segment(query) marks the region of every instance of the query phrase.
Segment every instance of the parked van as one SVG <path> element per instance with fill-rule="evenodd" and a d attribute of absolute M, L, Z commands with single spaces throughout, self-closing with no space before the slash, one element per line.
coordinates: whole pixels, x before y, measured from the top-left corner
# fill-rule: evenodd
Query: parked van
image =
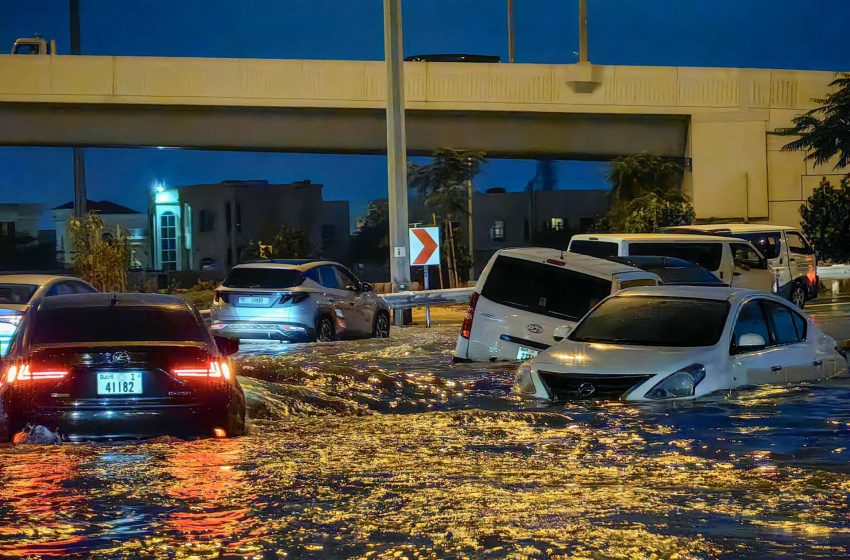
<path fill-rule="evenodd" d="M 568 251 L 602 258 L 644 255 L 667 256 L 688 260 L 708 270 L 727 285 L 769 292 L 774 290 L 775 278 L 764 257 L 748 240 L 718 236 L 687 234 L 585 234 L 572 236 Z"/>
<path fill-rule="evenodd" d="M 673 227 L 662 230 L 671 233 L 698 233 L 746 239 L 762 252 L 768 261 L 768 265 L 773 271 L 776 279 L 774 292 L 802 308 L 807 300 L 817 297 L 819 282 L 817 274 L 817 255 L 811 244 L 799 230 L 792 227 L 767 224 L 705 224 Z"/>
<path fill-rule="evenodd" d="M 660 284 L 659 277 L 652 273 L 611 261 L 544 248 L 501 249 L 491 258 L 476 284 L 456 346 L 455 361 L 528 360 L 564 337 L 567 326 L 571 327 L 602 299 L 622 288 Z"/>

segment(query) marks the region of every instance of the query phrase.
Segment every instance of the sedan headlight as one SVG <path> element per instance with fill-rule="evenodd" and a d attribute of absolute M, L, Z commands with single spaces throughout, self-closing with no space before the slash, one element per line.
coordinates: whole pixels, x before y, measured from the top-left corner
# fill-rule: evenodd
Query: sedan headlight
<path fill-rule="evenodd" d="M 527 363 L 523 363 L 519 367 L 515 376 L 515 390 L 521 394 L 534 394 L 536 391 L 532 376 L 532 369 L 531 365 Z"/>
<path fill-rule="evenodd" d="M 645 398 L 654 400 L 676 398 L 693 396 L 697 385 L 705 378 L 706 372 L 705 367 L 701 364 L 693 364 L 677 371 L 668 376 L 658 383 L 645 394 Z"/>

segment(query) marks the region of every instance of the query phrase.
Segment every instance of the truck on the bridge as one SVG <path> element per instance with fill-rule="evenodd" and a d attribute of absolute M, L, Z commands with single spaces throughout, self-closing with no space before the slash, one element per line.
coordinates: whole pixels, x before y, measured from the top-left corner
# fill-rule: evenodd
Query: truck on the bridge
<path fill-rule="evenodd" d="M 16 55 L 45 55 L 56 54 L 56 40 L 48 40 L 38 35 L 31 38 L 20 38 L 16 39 L 12 47 L 11 54 Z"/>

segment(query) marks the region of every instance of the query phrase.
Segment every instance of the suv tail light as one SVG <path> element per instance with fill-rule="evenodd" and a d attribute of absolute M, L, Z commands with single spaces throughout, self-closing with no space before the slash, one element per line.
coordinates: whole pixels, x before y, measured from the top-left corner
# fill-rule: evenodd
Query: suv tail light
<path fill-rule="evenodd" d="M 469 339 L 471 335 L 471 331 L 473 324 L 476 307 L 480 294 L 477 292 L 473 292 L 468 305 L 461 329 L 461 336 L 464 338 Z"/>
<path fill-rule="evenodd" d="M 223 360 L 211 359 L 207 367 L 199 365 L 192 365 L 176 367 L 171 370 L 171 373 L 181 378 L 197 378 L 222 379 L 228 382 L 231 378 L 231 371 L 227 362 Z"/>
<path fill-rule="evenodd" d="M 25 362 L 19 362 L 11 365 L 6 372 L 6 381 L 9 385 L 25 382 L 47 380 L 55 380 L 62 379 L 68 375 L 68 370 L 57 367 L 46 367 L 39 365 L 31 365 Z"/>
<path fill-rule="evenodd" d="M 294 293 L 287 293 L 282 296 L 279 302 L 281 305 L 286 303 L 297 304 L 302 302 L 309 298 L 309 294 L 305 292 L 296 292 Z"/>

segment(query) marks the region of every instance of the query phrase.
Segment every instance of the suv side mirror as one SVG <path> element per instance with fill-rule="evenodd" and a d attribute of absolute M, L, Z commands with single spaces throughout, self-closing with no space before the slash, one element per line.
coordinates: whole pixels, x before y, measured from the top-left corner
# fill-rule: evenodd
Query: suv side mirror
<path fill-rule="evenodd" d="M 573 329 L 573 327 L 569 325 L 562 325 L 555 328 L 553 334 L 553 339 L 559 342 L 566 338 L 570 333 Z"/>
<path fill-rule="evenodd" d="M 214 336 L 214 340 L 220 353 L 226 356 L 232 355 L 238 352 L 240 344 L 238 339 L 230 338 L 231 337 Z"/>

